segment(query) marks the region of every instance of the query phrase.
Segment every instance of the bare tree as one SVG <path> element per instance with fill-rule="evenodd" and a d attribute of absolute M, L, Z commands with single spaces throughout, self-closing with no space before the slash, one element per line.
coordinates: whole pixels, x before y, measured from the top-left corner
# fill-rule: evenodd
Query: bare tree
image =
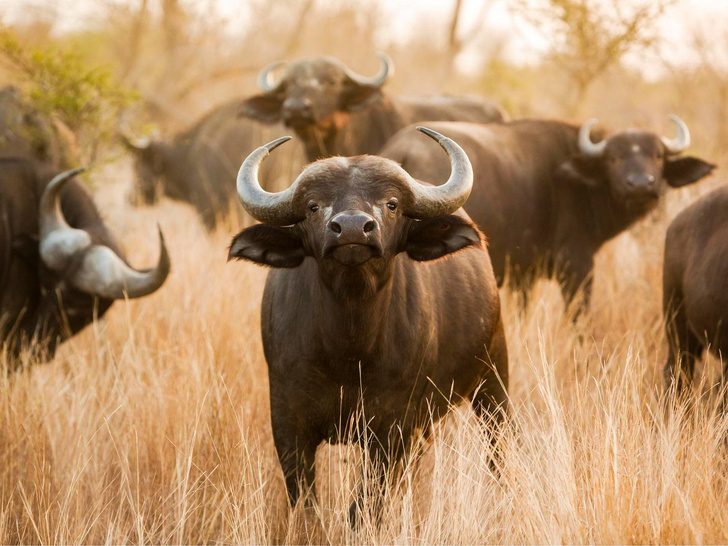
<path fill-rule="evenodd" d="M 227 60 L 221 64 L 211 67 L 205 77 L 200 79 L 199 75 L 193 75 L 185 82 L 180 84 L 174 95 L 174 100 L 183 100 L 200 87 L 217 81 L 231 78 L 252 77 L 257 74 L 265 60 L 253 58 L 245 63 L 236 62 L 232 64 Z M 300 46 L 300 38 L 314 4 L 315 0 L 305 0 L 302 4 L 294 23 L 280 54 L 278 58 L 286 58 L 292 56 Z"/>
<path fill-rule="evenodd" d="M 537 28 L 553 32 L 555 36 L 554 49 L 552 55 L 555 61 L 565 69 L 574 86 L 574 96 L 571 109 L 574 114 L 580 114 L 589 90 L 594 82 L 611 67 L 619 63 L 628 52 L 647 49 L 654 45 L 657 39 L 656 22 L 669 6 L 675 4 L 677 0 L 612 0 L 608 2 L 596 0 L 517 0 L 513 5 L 514 11 Z"/>
<path fill-rule="evenodd" d="M 447 44 L 445 52 L 442 57 L 443 69 L 443 75 L 446 80 L 453 75 L 455 58 L 468 46 L 472 43 L 482 30 L 488 13 L 494 4 L 493 0 L 482 0 L 479 12 L 477 16 L 470 24 L 469 30 L 464 31 L 460 28 L 463 18 L 464 4 L 462 0 L 455 0 L 452 12 L 448 26 Z"/>
<path fill-rule="evenodd" d="M 129 75 L 137 62 L 139 57 L 141 43 L 144 35 L 148 17 L 148 0 L 141 0 L 139 8 L 132 21 L 129 36 L 128 47 L 125 52 L 125 57 L 122 61 L 121 78 L 124 79 Z"/>

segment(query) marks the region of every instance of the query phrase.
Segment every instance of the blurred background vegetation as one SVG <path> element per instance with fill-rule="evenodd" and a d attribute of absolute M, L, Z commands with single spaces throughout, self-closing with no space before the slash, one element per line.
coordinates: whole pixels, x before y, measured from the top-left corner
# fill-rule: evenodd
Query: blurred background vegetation
<path fill-rule="evenodd" d="M 100 0 L 72 2 L 61 0 L 8 0 L 0 5 L 3 26 L 0 41 L 0 83 L 19 85 L 35 108 L 54 115 L 77 136 L 81 158 L 93 161 L 103 155 L 120 113 L 132 105 L 134 121 L 168 134 L 191 124 L 198 116 L 225 100 L 255 93 L 256 72 L 273 60 L 325 54 L 337 56 L 363 75 L 378 69 L 377 49 L 386 51 L 393 57 L 397 71 L 388 88 L 397 93 L 477 93 L 502 103 L 512 117 L 546 117 L 579 121 L 596 116 L 616 128 L 635 126 L 670 132 L 666 114 L 676 112 L 693 128 L 695 146 L 702 154 L 715 156 L 726 141 L 728 97 L 728 17 L 702 17 L 693 13 L 694 0 L 469 0 L 409 3 L 366 0 L 326 2 L 313 0 L 249 0 L 237 3 L 232 17 L 228 0 Z M 398 17 L 408 23 L 392 24 Z"/>

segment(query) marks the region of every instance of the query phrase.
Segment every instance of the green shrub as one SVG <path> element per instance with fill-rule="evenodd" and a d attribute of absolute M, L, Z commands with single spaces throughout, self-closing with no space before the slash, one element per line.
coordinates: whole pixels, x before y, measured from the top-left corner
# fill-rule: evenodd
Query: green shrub
<path fill-rule="evenodd" d="M 98 159 L 99 153 L 115 132 L 118 118 L 124 108 L 137 98 L 135 93 L 126 89 L 116 82 L 111 71 L 104 66 L 91 66 L 78 51 L 65 51 L 57 46 L 37 47 L 27 46 L 21 43 L 13 32 L 6 28 L 0 28 L 0 56 L 6 63 L 12 75 L 16 77 L 26 101 L 38 113 L 60 121 L 75 135 L 80 159 L 91 164 Z"/>

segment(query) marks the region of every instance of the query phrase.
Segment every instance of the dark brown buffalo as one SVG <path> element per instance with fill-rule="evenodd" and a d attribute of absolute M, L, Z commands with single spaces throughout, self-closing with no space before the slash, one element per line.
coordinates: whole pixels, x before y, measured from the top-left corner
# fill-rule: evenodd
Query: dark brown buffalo
<path fill-rule="evenodd" d="M 462 145 L 471 159 L 476 177 L 472 194 L 466 208 L 473 219 L 487 235 L 489 249 L 497 279 L 501 285 L 508 269 L 513 286 L 526 291 L 539 274 L 559 274 L 565 301 L 570 303 L 579 288 L 583 287 L 583 307 L 589 307 L 594 255 L 603 244 L 626 229 L 653 209 L 667 187 L 680 187 L 694 182 L 709 174 L 715 166 L 696 158 L 675 156 L 689 145 L 689 133 L 683 122 L 673 117 L 680 133 L 675 140 L 661 138 L 653 133 L 633 130 L 619 133 L 597 143 L 592 142 L 589 130 L 596 120 L 589 121 L 581 127 L 557 121 L 525 120 L 489 125 L 441 122 L 428 124 L 436 130 L 450 135 Z M 395 134 L 381 154 L 398 162 L 415 177 L 431 173 L 441 177 L 448 167 L 427 142 L 416 142 L 411 139 L 412 127 Z"/>
<path fill-rule="evenodd" d="M 75 152 L 72 136 L 70 130 L 58 120 L 35 110 L 25 100 L 18 89 L 12 86 L 7 86 L 0 89 L 0 157 L 23 157 L 36 160 L 53 165 L 58 168 L 66 168 Z"/>
<path fill-rule="evenodd" d="M 668 385 L 675 385 L 679 392 L 692 381 L 695 362 L 706 348 L 724 362 L 723 378 L 728 379 L 728 295 L 728 187 L 722 187 L 705 196 L 680 213 L 671 224 L 666 236 L 663 278 L 663 305 L 667 336 L 670 349 L 664 373 Z"/>
<path fill-rule="evenodd" d="M 376 77 L 368 78 L 355 74 L 337 59 L 328 57 L 301 59 L 291 63 L 276 81 L 272 81 L 273 73 L 286 63 L 276 62 L 261 71 L 258 82 L 264 93 L 247 99 L 240 110 L 241 115 L 266 123 L 282 122 L 295 131 L 302 141 L 309 161 L 336 155 L 349 156 L 363 154 L 376 154 L 394 133 L 409 124 L 424 120 L 453 120 L 485 123 L 504 120 L 505 114 L 500 106 L 476 97 L 433 96 L 429 97 L 395 97 L 381 89 L 393 71 L 392 61 L 381 53 L 382 69 Z"/>
<path fill-rule="evenodd" d="M 394 162 L 371 156 L 326 158 L 307 167 L 287 191 L 277 194 L 263 192 L 257 182 L 258 165 L 284 138 L 256 150 L 242 165 L 238 178 L 238 194 L 247 211 L 263 223 L 247 228 L 233 239 L 228 256 L 274 267 L 267 277 L 262 306 L 262 337 L 269 370 L 272 425 L 275 443 L 292 505 L 298 499 L 300 482 L 306 489 L 314 483 L 314 454 L 320 442 L 345 440 L 346 432 L 338 427 L 357 426 L 357 410 L 362 411 L 371 433 L 358 436 L 357 441 L 372 453 L 373 459 L 395 463 L 417 429 L 428 425 L 430 414 L 438 420 L 452 404 L 466 398 L 489 425 L 500 422 L 507 404 L 508 359 L 496 282 L 481 233 L 460 209 L 471 191 L 472 171 L 467 156 L 454 141 L 425 129 L 449 153 L 453 170 L 447 184 L 436 188 L 418 183 Z M 358 517 L 354 503 L 351 518 Z"/>
<path fill-rule="evenodd" d="M 175 136 L 169 142 L 160 139 L 136 138 L 125 131 L 121 138 L 135 158 L 136 183 L 132 195 L 132 203 L 154 204 L 160 195 L 191 204 L 195 208 L 208 229 L 213 229 L 221 218 L 239 210 L 231 195 L 229 185 L 234 178 L 240 164 L 248 154 L 262 144 L 283 135 L 282 126 L 267 126 L 245 119 L 238 119 L 239 99 L 217 107 L 187 130 Z M 302 166 L 303 160 L 301 149 L 293 146 L 287 153 L 282 154 L 264 170 L 261 177 L 265 188 L 274 189 L 279 180 L 290 180 L 290 175 Z"/>
<path fill-rule="evenodd" d="M 80 184 L 71 179 L 80 170 L 70 171 L 54 176 L 58 172 L 30 160 L 18 158 L 2 158 L 0 162 L 0 334 L 11 369 L 19 364 L 19 355 L 24 348 L 31 348 L 31 358 L 52 358 L 58 343 L 70 337 L 104 314 L 116 299 L 140 297 L 153 292 L 163 284 L 169 272 L 170 263 L 160 229 L 161 254 L 157 266 L 149 271 L 135 271 L 128 265 L 118 244 L 103 222 L 91 198 Z"/>

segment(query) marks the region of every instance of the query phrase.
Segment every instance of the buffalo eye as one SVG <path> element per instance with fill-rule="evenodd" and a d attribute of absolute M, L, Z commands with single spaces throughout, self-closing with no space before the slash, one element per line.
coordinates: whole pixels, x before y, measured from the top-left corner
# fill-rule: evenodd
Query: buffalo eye
<path fill-rule="evenodd" d="M 393 212 L 396 211 L 398 204 L 396 199 L 394 199 L 387 203 L 387 208 L 391 211 Z"/>
<path fill-rule="evenodd" d="M 619 160 L 620 159 L 619 156 L 613 155 L 612 155 L 608 157 L 608 161 L 613 164 L 617 163 Z"/>
<path fill-rule="evenodd" d="M 313 203 L 309 205 L 309 209 L 312 213 L 316 213 L 319 209 L 319 205 L 315 203 Z"/>
<path fill-rule="evenodd" d="M 655 157 L 658 161 L 659 160 L 663 159 L 663 153 L 661 151 L 657 151 L 655 155 Z"/>

